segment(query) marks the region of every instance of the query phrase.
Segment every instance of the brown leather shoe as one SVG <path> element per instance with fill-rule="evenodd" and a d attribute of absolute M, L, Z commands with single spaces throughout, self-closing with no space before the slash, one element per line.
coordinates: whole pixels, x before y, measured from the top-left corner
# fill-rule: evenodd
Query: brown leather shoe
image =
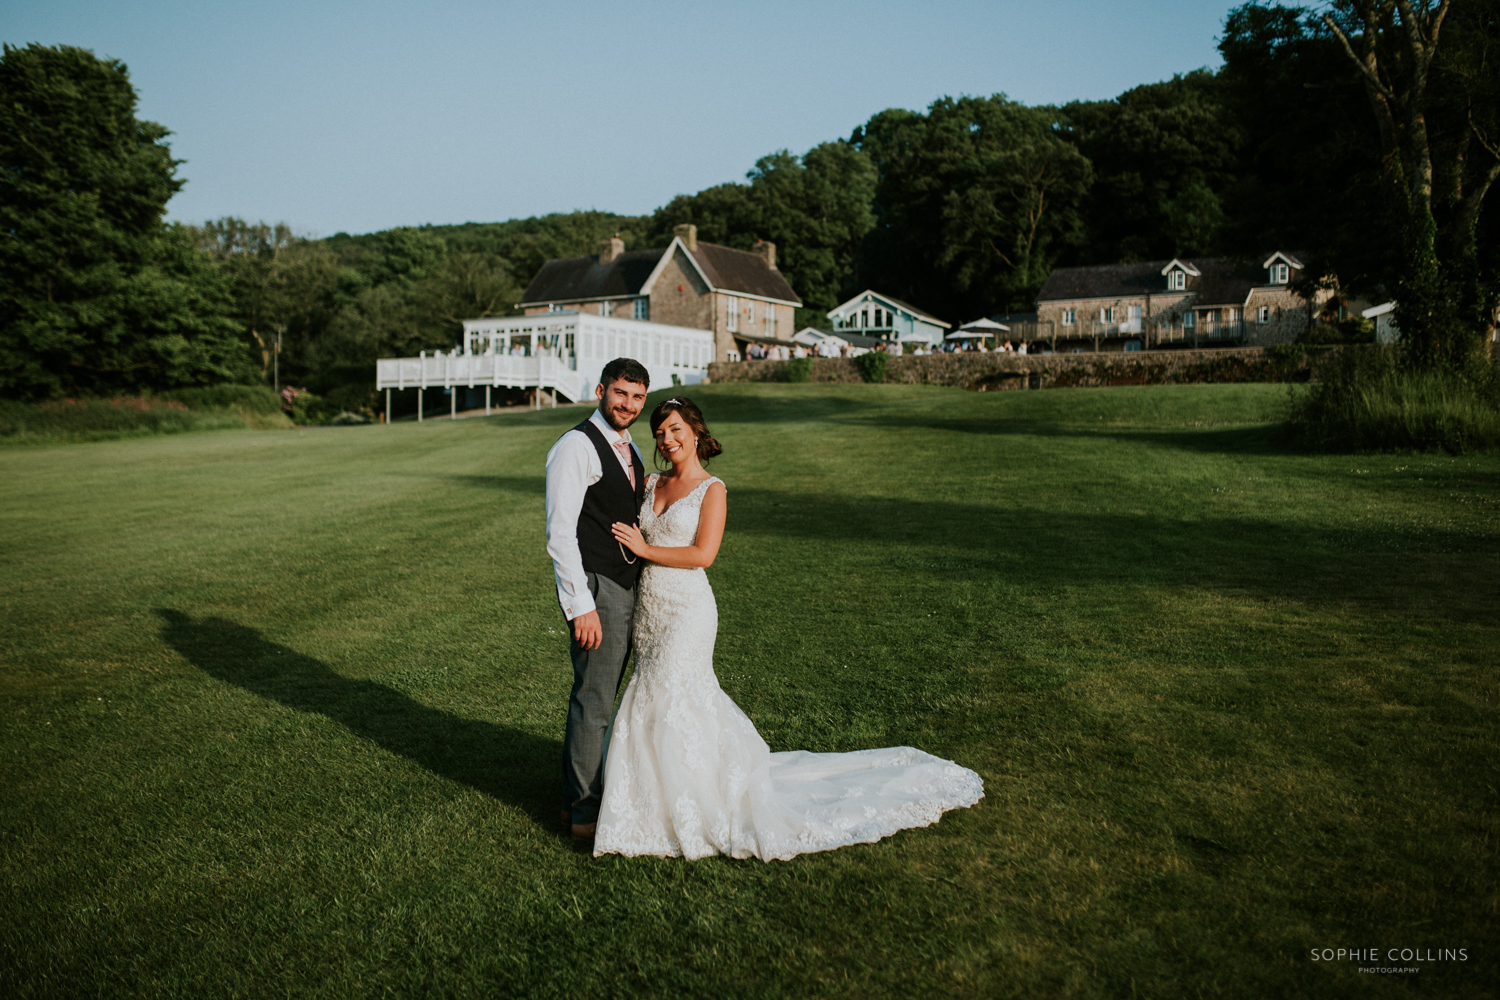
<path fill-rule="evenodd" d="M 571 824 L 570 832 L 573 837 L 577 839 L 591 841 L 595 839 L 597 826 L 597 822 L 583 824 Z"/>

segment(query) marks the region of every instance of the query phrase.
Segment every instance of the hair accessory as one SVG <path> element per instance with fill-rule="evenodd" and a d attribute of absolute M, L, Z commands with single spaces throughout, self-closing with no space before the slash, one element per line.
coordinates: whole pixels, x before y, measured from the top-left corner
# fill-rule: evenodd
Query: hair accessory
<path fill-rule="evenodd" d="M 666 400 L 664 405 L 669 404 L 681 404 L 681 400 L 675 397 L 670 399 Z"/>

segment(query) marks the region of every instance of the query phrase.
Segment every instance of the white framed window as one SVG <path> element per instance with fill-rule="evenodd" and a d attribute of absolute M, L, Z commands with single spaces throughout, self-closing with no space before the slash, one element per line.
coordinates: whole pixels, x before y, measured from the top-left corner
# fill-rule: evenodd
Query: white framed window
<path fill-rule="evenodd" d="M 1275 263 L 1270 269 L 1271 284 L 1287 284 L 1289 279 L 1289 267 L 1284 263 Z"/>
<path fill-rule="evenodd" d="M 748 326 L 752 326 L 755 322 L 755 304 L 754 300 L 747 300 L 745 308 L 745 314 Z"/>
<path fill-rule="evenodd" d="M 1103 323 L 1114 323 L 1115 310 L 1114 307 L 1101 307 L 1099 319 Z"/>
<path fill-rule="evenodd" d="M 776 336 L 777 320 L 776 307 L 768 304 L 765 310 L 765 325 L 767 336 L 774 338 Z"/>
<path fill-rule="evenodd" d="M 639 320 L 649 320 L 650 316 L 649 299 L 645 297 L 641 297 L 634 300 L 633 307 L 633 318 Z"/>
<path fill-rule="evenodd" d="M 860 329 L 868 329 L 870 326 L 870 313 L 869 309 L 862 309 L 860 312 Z"/>
<path fill-rule="evenodd" d="M 1270 306 L 1261 306 L 1257 308 L 1256 314 L 1257 322 L 1263 325 L 1269 323 L 1270 319 Z"/>
<path fill-rule="evenodd" d="M 557 313 L 563 311 L 563 305 L 556 303 L 549 303 L 548 308 L 548 313 Z"/>
<path fill-rule="evenodd" d="M 740 329 L 738 323 L 739 317 L 739 307 L 738 298 L 731 296 L 726 297 L 727 321 L 727 329 L 732 332 L 736 332 Z"/>
<path fill-rule="evenodd" d="M 1167 276 L 1169 290 L 1184 290 L 1186 275 L 1184 271 L 1177 269 L 1173 269 Z"/>
<path fill-rule="evenodd" d="M 613 316 L 613 312 L 614 302 L 606 300 L 600 303 L 600 315 L 606 317 Z"/>
<path fill-rule="evenodd" d="M 1193 311 L 1189 311 L 1183 314 L 1183 327 L 1186 329 L 1192 329 L 1196 327 L 1196 320 L 1197 314 Z"/>
<path fill-rule="evenodd" d="M 1065 309 L 1062 314 L 1062 326 L 1072 326 L 1076 324 L 1076 310 L 1072 309 Z"/>

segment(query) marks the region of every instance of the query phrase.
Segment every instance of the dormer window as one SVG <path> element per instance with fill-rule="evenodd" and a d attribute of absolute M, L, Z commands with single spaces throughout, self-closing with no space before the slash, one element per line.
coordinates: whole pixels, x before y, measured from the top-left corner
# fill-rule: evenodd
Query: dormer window
<path fill-rule="evenodd" d="M 1289 268 L 1287 264 L 1283 263 L 1275 263 L 1269 268 L 1270 280 L 1270 284 L 1287 284 L 1289 279 Z"/>
<path fill-rule="evenodd" d="M 1185 290 L 1186 276 L 1184 271 L 1174 269 L 1167 274 L 1167 286 L 1169 290 Z"/>

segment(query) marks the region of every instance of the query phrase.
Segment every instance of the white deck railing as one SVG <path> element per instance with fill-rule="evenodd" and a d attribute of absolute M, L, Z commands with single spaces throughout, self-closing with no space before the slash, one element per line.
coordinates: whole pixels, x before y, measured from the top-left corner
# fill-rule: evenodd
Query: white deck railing
<path fill-rule="evenodd" d="M 422 408 L 420 393 L 422 389 L 499 388 L 536 389 L 535 405 L 542 405 L 543 392 L 549 390 L 554 406 L 559 395 L 574 402 L 592 398 L 602 367 L 614 357 L 634 357 L 647 368 L 653 389 L 674 384 L 695 384 L 703 380 L 714 349 L 714 335 L 706 330 L 576 312 L 563 312 L 527 317 L 500 317 L 464 320 L 464 344 L 450 352 L 425 353 L 415 358 L 386 358 L 377 360 L 377 388 L 386 390 L 387 420 L 391 409 L 390 390 L 417 389 L 419 416 Z M 457 413 L 457 392 L 450 398 L 450 413 Z"/>
<path fill-rule="evenodd" d="M 454 349 L 451 353 L 437 352 L 415 358 L 379 359 L 377 363 L 377 389 L 481 387 L 535 388 L 552 390 L 576 401 L 584 396 L 579 373 L 573 368 L 571 359 L 545 354 L 530 357 L 494 354 L 466 354 Z"/>

